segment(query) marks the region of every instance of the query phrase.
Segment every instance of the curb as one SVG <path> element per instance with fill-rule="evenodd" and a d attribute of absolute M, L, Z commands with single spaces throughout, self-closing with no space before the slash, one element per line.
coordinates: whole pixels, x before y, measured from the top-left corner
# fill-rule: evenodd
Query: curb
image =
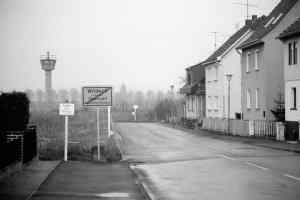
<path fill-rule="evenodd" d="M 45 177 L 43 181 L 39 184 L 37 188 L 27 196 L 25 200 L 30 200 L 38 191 L 41 187 L 46 181 L 48 178 L 55 170 L 63 161 L 59 161 L 57 165 L 51 169 L 47 176 Z"/>
<path fill-rule="evenodd" d="M 253 142 L 252 141 L 250 145 L 261 147 L 277 150 L 292 152 L 296 153 L 300 153 L 300 149 L 295 149 L 280 147 L 273 146 L 269 145 L 261 144 Z M 206 129 L 200 129 L 198 130 L 202 130 L 210 132 L 210 134 L 204 134 L 204 136 L 211 137 L 209 136 L 216 135 L 222 137 L 226 137 L 226 135 L 219 134 L 219 133 L 220 132 Z M 172 128 L 183 131 L 186 131 L 194 134 L 195 132 L 196 134 L 195 130 L 191 129 L 187 129 L 183 127 L 174 127 L 167 125 L 165 126 L 171 128 Z M 237 136 L 231 135 L 229 136 L 235 137 L 239 137 L 247 139 L 247 137 L 243 136 Z M 245 141 L 241 140 L 240 142 L 250 144 Z M 225 138 L 228 139 L 230 138 Z"/>
<path fill-rule="evenodd" d="M 135 166 L 131 165 L 129 167 L 132 172 L 137 180 L 137 185 L 138 185 L 141 192 L 144 197 L 148 200 L 157 200 L 152 192 L 145 182 L 143 180 L 142 176 L 137 172 L 135 168 L 136 168 Z"/>
<path fill-rule="evenodd" d="M 257 146 L 261 147 L 268 148 L 276 150 L 288 151 L 289 152 L 300 153 L 300 150 L 285 148 L 275 147 L 267 145 L 261 144 L 252 144 L 253 146 Z"/>

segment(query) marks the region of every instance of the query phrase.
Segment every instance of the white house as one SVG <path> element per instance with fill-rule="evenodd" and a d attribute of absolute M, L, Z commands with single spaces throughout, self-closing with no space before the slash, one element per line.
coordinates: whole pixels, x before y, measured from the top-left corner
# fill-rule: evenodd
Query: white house
<path fill-rule="evenodd" d="M 230 113 L 230 118 L 241 118 L 241 53 L 235 48 L 246 40 L 251 36 L 253 32 L 251 27 L 255 26 L 261 19 L 256 16 L 252 16 L 252 20 L 246 20 L 246 24 L 240 29 L 236 32 L 219 48 L 201 64 L 205 66 L 206 88 L 206 117 L 228 118 L 228 108 L 230 108 L 229 115 Z M 227 92 L 230 90 L 230 93 Z M 230 105 L 227 103 L 230 102 Z"/>
<path fill-rule="evenodd" d="M 300 121 L 300 65 L 299 63 L 300 53 L 299 49 L 300 45 L 300 18 L 299 18 L 280 34 L 278 38 L 282 41 L 283 45 L 283 62 L 284 70 L 285 92 L 285 121 Z"/>

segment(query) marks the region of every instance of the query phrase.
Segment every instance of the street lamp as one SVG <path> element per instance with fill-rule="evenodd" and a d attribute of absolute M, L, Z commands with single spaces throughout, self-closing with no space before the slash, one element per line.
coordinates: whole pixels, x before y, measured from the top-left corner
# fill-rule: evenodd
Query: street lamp
<path fill-rule="evenodd" d="M 228 136 L 230 132 L 230 82 L 232 78 L 233 75 L 231 74 L 226 74 L 226 76 L 228 83 L 228 108 L 227 117 L 228 121 L 228 125 L 227 129 L 228 128 L 227 132 Z"/>
<path fill-rule="evenodd" d="M 136 122 L 137 119 L 136 114 L 137 108 L 138 110 L 138 105 L 133 105 L 134 110 L 133 115 L 134 113 L 134 119 Z"/>

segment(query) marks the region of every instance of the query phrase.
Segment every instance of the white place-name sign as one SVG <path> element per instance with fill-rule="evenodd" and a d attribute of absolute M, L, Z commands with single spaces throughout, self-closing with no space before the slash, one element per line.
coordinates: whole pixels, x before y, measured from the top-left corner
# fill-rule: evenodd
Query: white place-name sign
<path fill-rule="evenodd" d="M 82 100 L 83 106 L 112 106 L 112 87 L 100 86 L 88 86 L 82 88 Z"/>
<path fill-rule="evenodd" d="M 59 115 L 69 116 L 74 115 L 74 112 L 75 108 L 74 104 L 70 103 L 62 103 L 60 104 L 59 105 Z"/>

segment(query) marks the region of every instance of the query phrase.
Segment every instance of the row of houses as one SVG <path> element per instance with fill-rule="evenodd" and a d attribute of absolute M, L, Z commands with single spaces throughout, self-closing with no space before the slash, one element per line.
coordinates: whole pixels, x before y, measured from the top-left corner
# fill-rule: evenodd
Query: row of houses
<path fill-rule="evenodd" d="M 193 66 L 186 68 L 186 84 L 179 90 L 185 96 L 184 111 L 184 117 L 188 119 L 194 119 L 201 120 L 205 118 L 224 118 L 250 120 L 259 120 L 274 121 L 278 115 L 278 108 L 285 109 L 285 120 L 290 121 L 300 121 L 300 66 L 299 61 L 300 53 L 298 50 L 300 43 L 300 2 L 297 0 L 281 0 L 273 10 L 266 16 L 264 15 L 259 17 L 255 15 L 245 21 L 245 25 L 237 31 L 205 60 Z M 284 103 L 280 108 L 280 102 Z"/>

